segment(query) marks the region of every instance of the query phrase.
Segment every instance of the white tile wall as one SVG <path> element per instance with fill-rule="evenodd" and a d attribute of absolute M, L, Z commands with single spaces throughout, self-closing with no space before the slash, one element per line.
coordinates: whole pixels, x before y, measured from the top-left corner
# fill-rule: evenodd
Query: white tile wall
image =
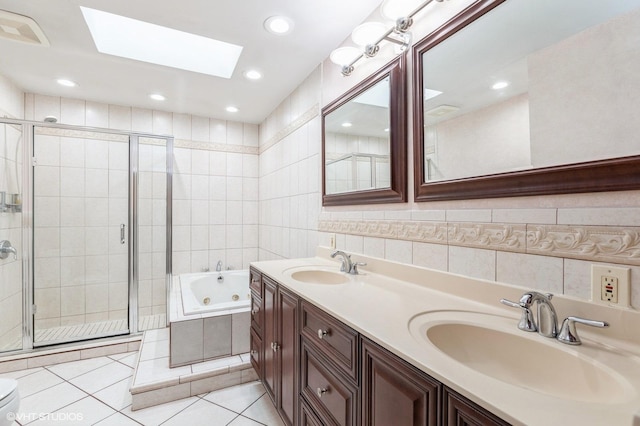
<path fill-rule="evenodd" d="M 312 236 L 313 241 L 325 246 L 329 244 L 329 233 L 316 234 L 318 220 L 373 220 L 523 224 L 552 224 L 615 226 L 640 226 L 637 203 L 640 192 L 586 194 L 489 200 L 470 200 L 447 202 L 365 206 L 337 207 L 312 209 L 321 205 L 321 163 L 312 156 L 321 150 L 321 121 L 314 118 L 291 133 L 291 124 L 314 105 L 322 94 L 336 92 L 320 84 L 339 84 L 333 75 L 318 77 L 322 71 L 318 69 L 272 112 L 260 125 L 261 150 L 259 191 L 260 197 L 260 259 L 313 256 L 313 249 L 298 251 L 301 235 Z M 590 262 L 567 259 L 435 244 L 336 234 L 337 248 L 353 252 L 491 280 L 496 280 L 586 299 L 590 298 Z M 640 309 L 640 268 L 632 267 L 632 304 Z M 300 198 L 301 187 L 311 186 L 304 201 Z M 322 99 L 322 105 L 332 100 Z M 275 135 L 287 135 L 276 140 Z M 335 73 L 333 68 L 325 72 Z"/>

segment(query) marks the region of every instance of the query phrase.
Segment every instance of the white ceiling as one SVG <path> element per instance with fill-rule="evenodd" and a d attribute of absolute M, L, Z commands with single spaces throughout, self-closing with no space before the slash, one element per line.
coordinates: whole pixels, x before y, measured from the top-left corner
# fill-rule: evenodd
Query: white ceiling
<path fill-rule="evenodd" d="M 26 92 L 88 100 L 105 103 L 171 111 L 252 123 L 259 123 L 321 63 L 379 4 L 381 0 L 180 0 L 0 0 L 0 9 L 28 16 L 38 23 L 49 40 L 51 47 L 34 46 L 0 38 L 0 73 L 10 79 Z M 101 54 L 97 52 L 80 10 L 81 5 L 243 46 L 242 54 L 231 80 Z M 273 35 L 264 30 L 263 22 L 272 15 L 285 15 L 294 21 L 294 30 L 286 36 Z M 251 68 L 257 69 L 264 75 L 260 81 L 248 81 L 242 73 Z M 56 85 L 57 78 L 67 78 L 79 83 L 77 87 L 69 88 Z M 151 93 L 161 93 L 168 98 L 162 102 L 152 101 L 147 97 Z M 232 114 L 225 111 L 226 105 L 236 105 L 240 111 Z"/>

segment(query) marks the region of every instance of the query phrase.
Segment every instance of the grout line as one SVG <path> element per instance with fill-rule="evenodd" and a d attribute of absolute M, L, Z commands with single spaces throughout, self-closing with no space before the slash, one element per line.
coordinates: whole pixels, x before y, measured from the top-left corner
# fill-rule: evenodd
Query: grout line
<path fill-rule="evenodd" d="M 197 399 L 190 404 L 185 407 L 181 410 L 177 412 L 173 415 L 161 423 L 160 424 L 160 425 L 164 424 L 170 420 L 171 419 L 175 417 L 179 414 L 183 412 L 198 402 L 199 398 L 195 398 Z M 184 398 L 182 399 L 187 399 L 192 397 L 187 397 L 189 398 Z M 153 408 L 153 406 L 151 407 L 147 407 L 149 408 Z M 172 402 L 176 402 L 174 401 L 169 401 Z"/>

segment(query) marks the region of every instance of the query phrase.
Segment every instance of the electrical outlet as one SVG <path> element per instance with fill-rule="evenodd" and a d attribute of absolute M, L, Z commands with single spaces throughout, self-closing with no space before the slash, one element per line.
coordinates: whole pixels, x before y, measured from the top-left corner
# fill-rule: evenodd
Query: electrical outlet
<path fill-rule="evenodd" d="M 603 265 L 591 265 L 591 275 L 592 301 L 597 303 L 608 304 L 614 304 L 621 307 L 630 307 L 630 269 Z"/>
<path fill-rule="evenodd" d="M 616 304 L 618 303 L 618 278 L 611 276 L 601 276 L 601 300 L 609 302 Z"/>
<path fill-rule="evenodd" d="M 329 245 L 331 249 L 335 249 L 336 247 L 336 235 L 334 234 L 330 234 L 329 237 Z"/>

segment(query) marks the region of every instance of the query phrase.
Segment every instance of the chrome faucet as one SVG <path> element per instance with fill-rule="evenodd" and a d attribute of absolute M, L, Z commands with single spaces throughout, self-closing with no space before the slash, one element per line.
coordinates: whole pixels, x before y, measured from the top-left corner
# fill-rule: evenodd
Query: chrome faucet
<path fill-rule="evenodd" d="M 0 240 L 0 259 L 5 259 L 9 256 L 9 252 L 13 254 L 14 260 L 17 260 L 18 258 L 17 250 L 11 245 L 10 241 L 6 240 L 2 240 L 1 242 Z"/>
<path fill-rule="evenodd" d="M 523 294 L 518 303 L 509 301 L 505 299 L 501 299 L 501 303 L 511 307 L 516 307 L 522 309 L 522 316 L 518 325 L 519 329 L 530 332 L 537 332 L 543 336 L 555 338 L 558 334 L 557 315 L 551 300 L 553 296 L 551 293 L 543 294 L 535 291 L 531 291 Z M 537 302 L 537 322 L 534 318 L 531 309 L 532 305 Z"/>
<path fill-rule="evenodd" d="M 215 267 L 216 272 L 221 272 L 222 270 L 222 262 L 223 261 L 219 260 L 216 265 L 216 269 Z"/>
<path fill-rule="evenodd" d="M 366 263 L 356 262 L 352 262 L 351 256 L 340 250 L 337 250 L 331 254 L 331 257 L 334 258 L 338 255 L 342 256 L 341 262 L 341 266 L 340 271 L 348 273 L 354 275 L 359 275 L 358 266 L 366 266 Z"/>
<path fill-rule="evenodd" d="M 607 322 L 586 319 L 578 317 L 570 316 L 563 321 L 561 329 L 558 332 L 557 314 L 551 302 L 552 294 L 544 294 L 532 291 L 523 294 L 518 303 L 503 299 L 499 301 L 508 306 L 522 309 L 522 316 L 518 324 L 519 329 L 530 332 L 537 332 L 546 337 L 557 338 L 557 340 L 563 343 L 573 345 L 580 345 L 581 341 L 577 333 L 576 327 L 576 323 L 602 328 L 610 326 Z M 538 303 L 537 310 L 537 322 L 535 321 L 530 307 L 536 302 Z"/>

